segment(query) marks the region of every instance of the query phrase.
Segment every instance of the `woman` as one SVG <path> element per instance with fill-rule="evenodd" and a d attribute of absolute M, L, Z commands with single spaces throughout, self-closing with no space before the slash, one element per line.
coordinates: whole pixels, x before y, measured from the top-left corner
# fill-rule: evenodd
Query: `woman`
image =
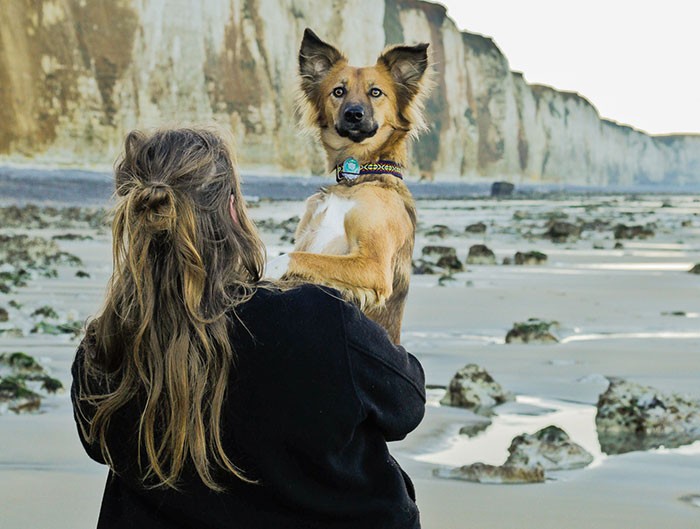
<path fill-rule="evenodd" d="M 265 251 L 246 212 L 230 150 L 218 134 L 208 130 L 179 129 L 127 135 L 125 151 L 115 169 L 117 202 L 113 226 L 114 271 L 102 313 L 90 323 L 73 365 L 72 397 L 79 434 L 89 457 L 110 467 L 97 527 L 180 528 L 416 528 L 420 526 L 412 484 L 388 452 L 386 442 L 401 439 L 418 425 L 424 413 L 424 377 L 419 362 L 400 347 L 393 346 L 385 332 L 330 289 L 309 285 L 284 286 L 260 282 Z"/>

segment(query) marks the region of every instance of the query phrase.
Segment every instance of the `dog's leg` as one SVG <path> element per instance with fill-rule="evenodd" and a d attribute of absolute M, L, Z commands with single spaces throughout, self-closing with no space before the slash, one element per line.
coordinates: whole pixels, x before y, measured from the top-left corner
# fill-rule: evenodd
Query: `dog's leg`
<path fill-rule="evenodd" d="M 339 255 L 317 254 L 305 252 L 291 252 L 287 275 L 297 277 L 314 283 L 323 284 L 338 289 L 344 296 L 357 303 L 363 310 L 368 307 L 383 305 L 392 292 L 392 273 L 390 260 L 384 257 L 368 255 L 360 251 L 345 255 Z"/>
<path fill-rule="evenodd" d="M 322 203 L 325 193 L 321 191 L 313 195 L 306 200 L 306 209 L 295 231 L 295 241 L 298 243 L 305 233 L 309 225 L 311 220 L 315 215 L 320 204 Z"/>
<path fill-rule="evenodd" d="M 356 302 L 363 308 L 382 305 L 391 294 L 393 289 L 393 262 L 399 248 L 406 237 L 406 227 L 405 210 L 391 208 L 391 201 L 383 200 L 379 195 L 368 193 L 364 200 L 357 198 L 358 204 L 344 216 L 344 229 L 349 251 L 345 254 L 320 254 L 303 251 L 291 252 L 288 275 L 337 288 L 347 297 Z"/>

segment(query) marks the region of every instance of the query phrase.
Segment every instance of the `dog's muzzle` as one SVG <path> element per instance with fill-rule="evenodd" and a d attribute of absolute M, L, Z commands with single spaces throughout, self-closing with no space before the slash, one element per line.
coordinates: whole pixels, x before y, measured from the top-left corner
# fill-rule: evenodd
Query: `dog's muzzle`
<path fill-rule="evenodd" d="M 378 129 L 378 124 L 370 124 L 370 129 L 364 129 L 360 127 L 347 127 L 342 124 L 336 126 L 336 131 L 341 137 L 348 138 L 354 142 L 359 143 L 365 140 L 365 139 L 373 137 L 376 133 Z"/>
<path fill-rule="evenodd" d="M 342 110 L 340 123 L 336 126 L 336 130 L 341 137 L 348 138 L 357 143 L 363 142 L 362 141 L 375 135 L 379 127 L 372 118 L 371 112 L 367 113 L 365 108 L 361 105 L 356 103 L 349 103 Z"/>

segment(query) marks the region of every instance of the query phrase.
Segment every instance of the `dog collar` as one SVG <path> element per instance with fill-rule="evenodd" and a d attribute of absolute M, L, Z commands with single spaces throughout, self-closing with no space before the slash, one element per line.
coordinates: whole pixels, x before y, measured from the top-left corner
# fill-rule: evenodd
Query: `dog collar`
<path fill-rule="evenodd" d="M 336 166 L 335 170 L 337 182 L 348 181 L 352 181 L 361 175 L 372 174 L 389 174 L 403 180 L 401 171 L 402 166 L 394 162 L 386 160 L 380 160 L 377 162 L 361 164 L 354 158 L 348 158 L 340 165 Z"/>

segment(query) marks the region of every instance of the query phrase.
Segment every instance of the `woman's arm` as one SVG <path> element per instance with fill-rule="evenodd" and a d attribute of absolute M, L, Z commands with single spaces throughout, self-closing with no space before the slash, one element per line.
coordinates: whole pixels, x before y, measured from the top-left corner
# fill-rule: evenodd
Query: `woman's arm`
<path fill-rule="evenodd" d="M 94 407 L 80 398 L 82 392 L 81 389 L 85 379 L 85 340 L 78 348 L 71 370 L 72 375 L 71 398 L 75 420 L 80 440 L 87 454 L 95 461 L 102 464 L 106 464 L 98 443 L 88 443 L 85 437 L 85 433 L 89 431 L 90 425 L 89 423 L 94 414 Z"/>
<path fill-rule="evenodd" d="M 357 395 L 368 417 L 376 423 L 382 431 L 387 441 L 400 440 L 417 427 L 425 414 L 425 381 L 423 369 L 419 361 L 402 347 L 394 345 L 383 328 L 362 314 L 354 305 L 344 303 L 343 313 L 349 359 Z"/>

